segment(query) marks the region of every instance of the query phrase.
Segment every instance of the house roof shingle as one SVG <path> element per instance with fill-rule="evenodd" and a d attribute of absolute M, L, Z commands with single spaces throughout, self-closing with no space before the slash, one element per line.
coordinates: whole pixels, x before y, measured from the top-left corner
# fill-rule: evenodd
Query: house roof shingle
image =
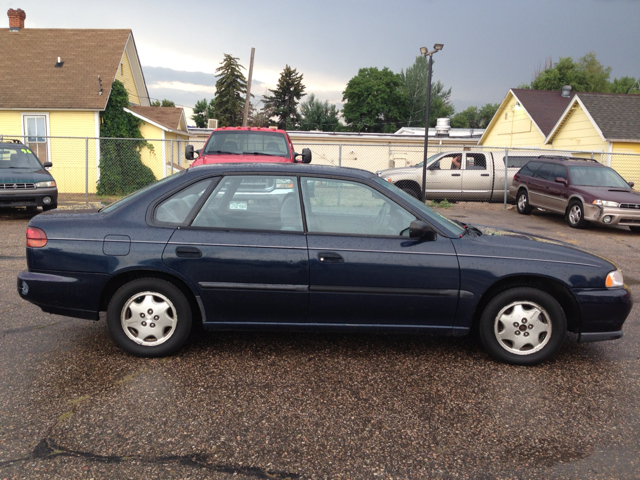
<path fill-rule="evenodd" d="M 606 140 L 610 141 L 615 140 L 623 140 L 640 141 L 640 95 L 628 94 L 579 93 L 578 97 L 586 109 L 593 120 L 601 131 Z"/>
<path fill-rule="evenodd" d="M 105 108 L 109 93 L 127 43 L 132 31 L 128 29 L 23 29 L 18 32 L 11 32 L 6 28 L 0 30 L 0 71 L 3 77 L 0 83 L 0 109 L 78 109 L 101 110 Z M 103 95 L 99 95 L 98 74 L 101 78 Z M 64 64 L 60 69 L 55 67 L 58 56 Z"/>
<path fill-rule="evenodd" d="M 142 117 L 146 118 L 171 130 L 180 130 L 180 120 L 183 113 L 183 109 L 179 107 L 152 107 L 131 105 L 129 109 Z"/>
<path fill-rule="evenodd" d="M 510 89 L 540 129 L 545 137 L 548 136 L 567 107 L 575 94 L 573 91 L 568 98 L 561 95 L 561 91 L 553 91 L 522 89 Z"/>

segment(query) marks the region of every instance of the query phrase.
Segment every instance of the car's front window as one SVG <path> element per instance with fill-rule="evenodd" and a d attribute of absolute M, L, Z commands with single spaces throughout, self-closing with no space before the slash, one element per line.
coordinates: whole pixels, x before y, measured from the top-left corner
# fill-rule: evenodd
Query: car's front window
<path fill-rule="evenodd" d="M 570 166 L 569 170 L 571 178 L 571 184 L 577 186 L 610 187 L 623 188 L 628 189 L 630 188 L 626 181 L 616 172 L 613 169 L 605 167 L 577 166 Z"/>
<path fill-rule="evenodd" d="M 352 181 L 314 178 L 302 178 L 302 185 L 305 213 L 309 233 L 330 233 L 360 235 L 395 236 L 408 236 L 408 228 L 410 224 L 416 217 L 394 202 L 369 186 Z"/>
<path fill-rule="evenodd" d="M 0 147 L 0 169 L 42 169 L 42 166 L 31 150 L 25 146 L 15 145 L 17 146 L 6 146 Z"/>
<path fill-rule="evenodd" d="M 452 236 L 459 236 L 465 231 L 461 226 L 444 216 L 434 211 L 419 200 L 405 192 L 391 183 L 380 178 L 376 177 L 375 181 L 385 188 L 392 191 L 396 194 L 400 196 L 406 201 L 410 203 L 414 208 L 420 212 L 434 224 Z"/>
<path fill-rule="evenodd" d="M 435 159 L 441 155 L 440 153 L 428 157 L 427 162 L 428 167 Z M 416 167 L 422 167 L 424 163 L 424 161 L 413 166 Z"/>
<path fill-rule="evenodd" d="M 246 154 L 276 156 L 289 156 L 289 150 L 285 136 L 282 133 L 261 131 L 239 130 L 224 130 L 213 133 L 204 148 L 203 154 Z"/>

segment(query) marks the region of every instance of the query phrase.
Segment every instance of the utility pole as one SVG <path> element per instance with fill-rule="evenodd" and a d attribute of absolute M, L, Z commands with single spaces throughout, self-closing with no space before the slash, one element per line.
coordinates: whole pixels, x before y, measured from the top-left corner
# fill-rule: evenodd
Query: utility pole
<path fill-rule="evenodd" d="M 250 101 L 251 92 L 252 74 L 254 60 L 255 48 L 252 47 L 251 51 L 251 55 L 247 86 L 246 98 L 245 102 L 242 127 L 248 127 L 248 120 Z"/>

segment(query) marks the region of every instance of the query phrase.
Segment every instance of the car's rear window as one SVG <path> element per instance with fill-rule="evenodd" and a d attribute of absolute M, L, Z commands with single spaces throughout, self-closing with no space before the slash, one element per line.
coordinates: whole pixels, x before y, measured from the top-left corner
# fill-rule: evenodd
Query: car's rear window
<path fill-rule="evenodd" d="M 203 154 L 251 154 L 289 157 L 289 150 L 286 138 L 282 133 L 261 131 L 235 130 L 224 130 L 222 131 L 217 131 L 212 134 L 204 148 Z"/>

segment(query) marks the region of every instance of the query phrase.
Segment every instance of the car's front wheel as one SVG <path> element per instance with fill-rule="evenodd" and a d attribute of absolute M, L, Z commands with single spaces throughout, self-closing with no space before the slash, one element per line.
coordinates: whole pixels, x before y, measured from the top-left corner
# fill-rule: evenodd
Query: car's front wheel
<path fill-rule="evenodd" d="M 50 204 L 48 205 L 43 205 L 43 211 L 47 211 L 52 210 L 57 208 L 57 204 Z"/>
<path fill-rule="evenodd" d="M 572 228 L 584 228 L 587 222 L 584 218 L 584 209 L 583 204 L 579 201 L 575 200 L 570 203 L 567 212 L 567 220 L 569 224 Z"/>
<path fill-rule="evenodd" d="M 168 281 L 156 278 L 141 278 L 123 285 L 112 297 L 107 310 L 107 323 L 112 338 L 119 347 L 131 354 L 143 357 L 158 357 L 172 354 L 180 348 L 187 338 L 191 329 L 192 314 L 189 302 L 181 290 Z"/>
<path fill-rule="evenodd" d="M 632 232 L 636 233 L 640 233 L 640 227 L 635 226 L 631 226 L 629 227 Z"/>
<path fill-rule="evenodd" d="M 523 189 L 523 190 L 519 191 L 517 197 L 516 204 L 518 213 L 525 215 L 530 214 L 532 210 L 532 208 L 529 203 L 528 195 L 527 191 Z"/>
<path fill-rule="evenodd" d="M 412 187 L 403 187 L 402 190 L 417 199 L 420 199 L 421 195 L 421 190 L 416 186 Z"/>
<path fill-rule="evenodd" d="M 545 361 L 553 356 L 561 346 L 565 338 L 567 326 L 565 314 L 559 303 L 550 295 L 538 289 L 526 287 L 518 287 L 501 292 L 488 303 L 481 316 L 479 328 L 481 340 L 485 348 L 494 358 L 507 363 L 521 365 L 534 365 Z"/>

